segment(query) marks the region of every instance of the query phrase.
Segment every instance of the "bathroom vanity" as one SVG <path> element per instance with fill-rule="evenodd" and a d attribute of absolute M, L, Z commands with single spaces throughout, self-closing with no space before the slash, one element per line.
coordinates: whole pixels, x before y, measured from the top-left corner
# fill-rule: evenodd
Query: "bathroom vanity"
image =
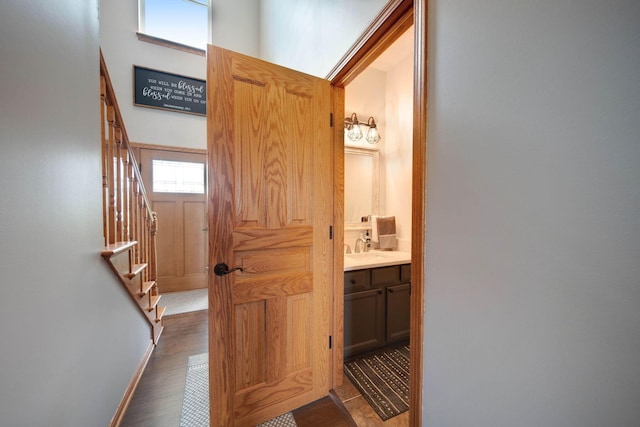
<path fill-rule="evenodd" d="M 371 251 L 357 254 L 345 254 L 344 291 L 344 355 L 345 359 L 386 346 L 408 340 L 410 328 L 410 254 L 406 252 L 392 251 Z"/>

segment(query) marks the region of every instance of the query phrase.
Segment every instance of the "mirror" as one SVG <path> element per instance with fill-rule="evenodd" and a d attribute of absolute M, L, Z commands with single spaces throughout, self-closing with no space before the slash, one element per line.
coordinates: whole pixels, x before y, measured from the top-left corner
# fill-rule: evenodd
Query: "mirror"
<path fill-rule="evenodd" d="M 379 194 L 378 190 L 379 182 L 379 154 L 377 150 L 349 147 L 345 147 L 344 190 L 344 214 L 345 228 L 352 227 L 361 226 L 361 217 L 369 215 L 379 215 Z"/>

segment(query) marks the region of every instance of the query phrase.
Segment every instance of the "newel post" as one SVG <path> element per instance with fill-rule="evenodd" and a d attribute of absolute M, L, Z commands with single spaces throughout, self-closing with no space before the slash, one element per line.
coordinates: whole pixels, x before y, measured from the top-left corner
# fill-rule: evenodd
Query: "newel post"
<path fill-rule="evenodd" d="M 156 236 L 158 228 L 158 220 L 156 212 L 151 212 L 152 219 L 151 223 L 150 232 L 150 254 L 149 267 L 150 276 L 149 280 L 156 281 L 157 279 L 157 259 L 156 240 Z"/>

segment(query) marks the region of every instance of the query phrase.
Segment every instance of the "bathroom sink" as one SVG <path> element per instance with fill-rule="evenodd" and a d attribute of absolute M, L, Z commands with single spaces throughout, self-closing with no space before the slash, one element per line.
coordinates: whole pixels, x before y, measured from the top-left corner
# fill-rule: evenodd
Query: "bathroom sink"
<path fill-rule="evenodd" d="M 362 253 L 357 253 L 345 254 L 345 257 L 358 260 L 364 260 L 371 259 L 371 260 L 387 258 L 385 256 L 377 252 L 360 252 Z"/>
<path fill-rule="evenodd" d="M 386 266 L 406 263 L 410 263 L 411 258 L 410 253 L 401 251 L 381 251 L 374 250 L 367 252 L 344 254 L 344 270 L 347 271 L 365 268 L 370 268 Z"/>

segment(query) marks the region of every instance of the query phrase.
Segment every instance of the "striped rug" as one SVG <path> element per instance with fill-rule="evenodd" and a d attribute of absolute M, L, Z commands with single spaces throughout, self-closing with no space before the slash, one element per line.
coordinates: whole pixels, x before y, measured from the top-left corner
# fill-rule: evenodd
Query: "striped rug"
<path fill-rule="evenodd" d="M 384 421 L 408 410 L 409 392 L 409 346 L 403 345 L 362 356 L 344 363 L 344 372 L 380 417 Z"/>

